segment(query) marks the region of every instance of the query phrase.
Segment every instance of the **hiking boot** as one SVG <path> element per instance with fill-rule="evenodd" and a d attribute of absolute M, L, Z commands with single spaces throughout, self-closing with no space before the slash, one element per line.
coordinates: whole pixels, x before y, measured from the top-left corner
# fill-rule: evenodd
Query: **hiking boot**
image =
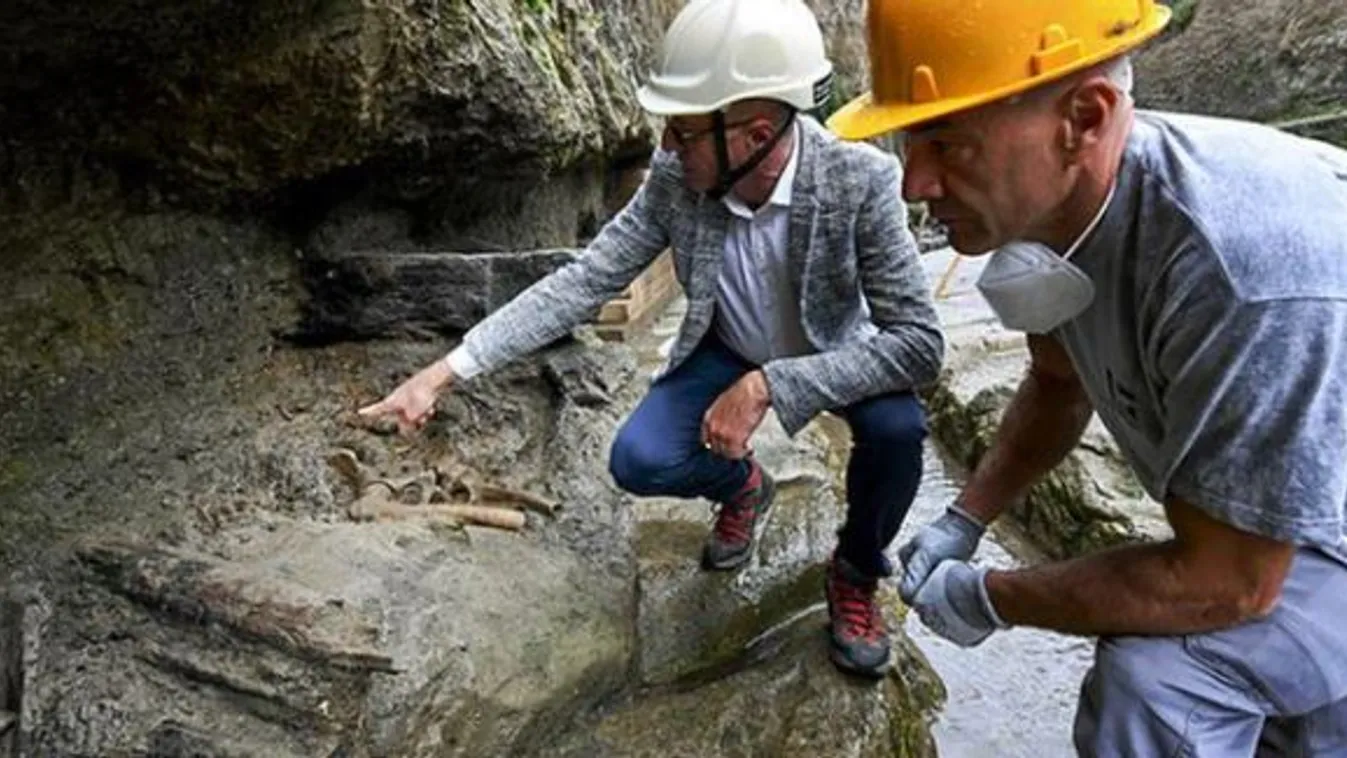
<path fill-rule="evenodd" d="M 721 504 L 713 527 L 704 547 L 702 562 L 704 568 L 722 570 L 737 568 L 747 561 L 766 522 L 775 494 L 775 482 L 756 460 L 750 459 L 750 474 L 747 482 L 739 492 L 730 502 Z"/>
<path fill-rule="evenodd" d="M 861 574 L 843 559 L 834 556 L 828 565 L 825 588 L 830 620 L 830 657 L 839 668 L 866 676 L 878 678 L 886 674 L 891 664 L 889 635 L 879 607 L 875 600 L 879 580 Z"/>

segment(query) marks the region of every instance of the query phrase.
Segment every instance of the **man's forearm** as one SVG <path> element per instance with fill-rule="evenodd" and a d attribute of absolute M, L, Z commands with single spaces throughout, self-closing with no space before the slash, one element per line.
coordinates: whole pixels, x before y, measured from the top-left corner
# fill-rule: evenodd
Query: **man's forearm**
<path fill-rule="evenodd" d="M 987 575 L 987 589 L 993 605 L 1005 622 L 1082 635 L 1126 634 L 1192 634 L 1228 627 L 1254 616 L 1257 611 L 1223 576 L 1200 576 L 1201 569 L 1183 560 L 1172 542 L 1118 548 L 1076 559 L 1014 571 L 993 571 Z"/>
<path fill-rule="evenodd" d="M 938 377 L 943 353 L 943 337 L 934 325 L 913 325 L 909 328 L 884 332 L 870 340 L 852 342 L 828 351 L 772 360 L 762 367 L 772 394 L 773 405 L 787 430 L 797 430 L 821 411 L 845 407 L 878 394 L 907 391 L 929 384 Z"/>
<path fill-rule="evenodd" d="M 979 463 L 960 497 L 960 503 L 969 513 L 986 524 L 994 520 L 1008 504 L 1022 496 L 1030 486 L 1060 462 L 1078 443 L 1092 413 L 1092 407 L 1078 384 L 1042 378 L 1031 372 L 1023 380 L 1005 413 L 992 445 Z"/>

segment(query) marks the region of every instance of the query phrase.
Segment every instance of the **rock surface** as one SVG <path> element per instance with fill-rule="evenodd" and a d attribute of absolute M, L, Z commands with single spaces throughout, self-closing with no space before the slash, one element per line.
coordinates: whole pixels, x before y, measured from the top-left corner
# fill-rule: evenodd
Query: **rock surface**
<path fill-rule="evenodd" d="M 822 454 L 826 441 L 812 429 L 792 443 L 771 413 L 753 440 L 758 459 L 778 478 L 778 495 L 756 553 L 741 570 L 734 572 L 706 572 L 699 565 L 702 545 L 712 522 L 709 503 L 666 499 L 648 499 L 638 504 L 638 635 L 640 640 L 639 673 L 644 684 L 662 684 L 735 658 L 758 633 L 822 601 L 823 566 L 831 554 L 843 513 Z"/>
<path fill-rule="evenodd" d="M 529 512 L 524 530 L 513 532 L 460 525 L 434 515 L 435 499 L 373 523 L 353 523 L 344 511 L 357 495 L 342 474 L 320 459 L 294 462 L 298 491 L 284 502 L 288 512 L 202 500 L 201 520 L 175 545 L 118 530 L 79 543 L 73 561 L 32 579 L 24 613 L 43 616 L 18 635 L 25 650 L 18 742 L 20 754 L 106 754 L 154 748 L 162 754 L 287 755 L 504 755 L 522 752 L 583 708 L 623 687 L 634 653 L 635 613 L 630 511 L 605 475 L 606 445 L 617 416 L 613 404 L 594 400 L 595 388 L 622 402 L 631 367 L 614 347 L 570 345 L 453 395 L 424 439 L 410 446 L 371 430 L 308 421 L 307 434 L 331 434 L 327 447 L 314 438 L 316 452 L 336 448 L 356 451 L 362 465 L 386 480 L 421 480 L 431 465 L 450 458 L 477 478 L 561 504 L 555 516 Z M 325 497 L 302 497 L 306 485 Z"/>
<path fill-rule="evenodd" d="M 630 0 L 602 6 L 590 0 L 421 2 L 417 0 L 251 3 L 181 0 L 169 3 L 121 0 L 78 14 L 41 0 L 8 3 L 0 22 L 9 62 L 0 93 L 35 118 L 5 120 L 28 143 L 84 139 L 88 125 L 104 122 L 92 150 L 148 165 L 151 172 L 178 178 L 183 186 L 210 196 L 275 192 L 289 184 L 376 159 L 401 161 L 399 182 L 414 182 L 448 170 L 468 183 L 484 169 L 526 168 L 534 175 L 616 152 L 627 142 L 646 139 L 650 131 L 634 101 L 634 86 L 652 45 L 677 5 L 657 0 Z"/>
<path fill-rule="evenodd" d="M 323 225 L 325 233 L 311 245 L 356 249 L 378 246 L 396 231 L 403 249 L 510 250 L 574 245 L 608 213 L 603 196 L 609 175 L 645 158 L 656 141 L 656 125 L 634 98 L 667 25 L 682 4 L 673 0 L 353 0 L 226 3 L 215 0 L 115 0 L 78 13 L 46 0 L 17 0 L 0 9 L 0 48 L 7 64 L 0 76 L 0 112 L 24 116 L 0 119 L 0 179 L 24 189 L 0 198 L 0 208 L 24 212 L 97 197 L 143 209 L 245 207 L 289 226 Z M 860 0 L 813 0 L 838 68 L 839 91 L 859 92 L 865 79 Z"/>
<path fill-rule="evenodd" d="M 946 361 L 941 381 L 926 394 L 933 436 L 969 471 L 989 448 L 1001 416 L 1027 367 L 1028 353 L 1022 334 L 1003 329 L 974 286 L 987 257 L 960 257 L 951 271 L 955 253 L 947 248 L 925 255 L 923 261 L 937 295 L 937 308 L 947 335 Z M 1098 416 L 1092 419 L 1080 446 L 1011 510 L 1016 523 L 1049 555 L 1065 558 L 1123 542 L 1161 538 L 1170 533 L 1159 505 L 1145 495 Z"/>
<path fill-rule="evenodd" d="M 1275 122 L 1347 112 L 1347 3 L 1342 0 L 1175 0 L 1175 28 L 1137 57 L 1136 94 L 1142 106 L 1213 114 Z M 1293 127 L 1293 131 L 1347 145 L 1347 118 Z"/>
<path fill-rule="evenodd" d="M 509 253 L 417 253 L 402 254 L 378 253 L 348 254 L 331 261 L 317 260 L 306 267 L 305 275 L 314 296 L 307 304 L 305 316 L 294 337 L 309 343 L 433 333 L 452 335 L 465 332 L 488 314 L 507 303 L 536 280 L 575 259 L 579 250 L 546 250 Z"/>
<path fill-rule="evenodd" d="M 655 758 L 662 755 L 689 758 L 721 758 L 834 756 L 849 758 L 935 758 L 936 751 L 929 732 L 927 713 L 944 697 L 944 690 L 910 640 L 900 635 L 895 643 L 895 672 L 878 684 L 847 679 L 827 659 L 827 644 L 820 632 L 827 613 L 815 612 L 756 641 L 739 663 L 716 672 L 719 678 L 707 682 L 689 681 L 647 692 L 579 724 L 546 755 L 561 758 Z"/>

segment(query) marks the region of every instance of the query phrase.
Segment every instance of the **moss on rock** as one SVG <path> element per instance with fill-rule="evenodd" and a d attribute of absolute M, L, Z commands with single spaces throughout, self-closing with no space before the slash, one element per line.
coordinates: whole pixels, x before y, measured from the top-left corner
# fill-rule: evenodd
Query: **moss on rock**
<path fill-rule="evenodd" d="M 1150 535 L 1122 506 L 1136 493 L 1136 500 L 1144 500 L 1132 474 L 1125 466 L 1100 462 L 1111 460 L 1111 452 L 1101 454 L 1078 449 L 1030 489 L 1024 499 L 1009 511 L 1016 522 L 1043 551 L 1056 558 L 1069 558 L 1113 546 L 1144 540 Z M 1001 384 L 979 391 L 970 398 L 962 398 L 947 379 L 925 393 L 933 434 L 961 467 L 971 471 L 991 447 L 1001 416 L 1013 395 L 1013 384 Z"/>
<path fill-rule="evenodd" d="M 819 616 L 813 615 L 777 631 L 762 643 L 769 653 L 711 680 L 648 691 L 588 720 L 577 722 L 566 736 L 545 751 L 550 758 L 641 758 L 674 755 L 690 758 L 718 758 L 760 756 L 850 756 L 854 758 L 935 758 L 936 750 L 929 726 L 943 698 L 943 688 L 913 644 L 904 637 L 894 650 L 896 665 L 890 675 L 877 682 L 859 681 L 837 671 L 829 659 Z"/>

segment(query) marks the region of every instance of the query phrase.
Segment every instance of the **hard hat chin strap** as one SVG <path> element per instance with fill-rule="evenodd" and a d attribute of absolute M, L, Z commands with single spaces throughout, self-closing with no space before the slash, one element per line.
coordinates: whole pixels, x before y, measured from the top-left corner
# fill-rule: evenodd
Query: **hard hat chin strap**
<path fill-rule="evenodd" d="M 790 109 L 787 117 L 771 138 L 755 151 L 737 167 L 731 169 L 725 127 L 725 115 L 723 110 L 716 110 L 712 115 L 717 164 L 717 183 L 705 193 L 713 200 L 720 200 L 741 180 L 756 168 L 767 156 L 780 140 L 793 125 L 797 111 Z"/>

